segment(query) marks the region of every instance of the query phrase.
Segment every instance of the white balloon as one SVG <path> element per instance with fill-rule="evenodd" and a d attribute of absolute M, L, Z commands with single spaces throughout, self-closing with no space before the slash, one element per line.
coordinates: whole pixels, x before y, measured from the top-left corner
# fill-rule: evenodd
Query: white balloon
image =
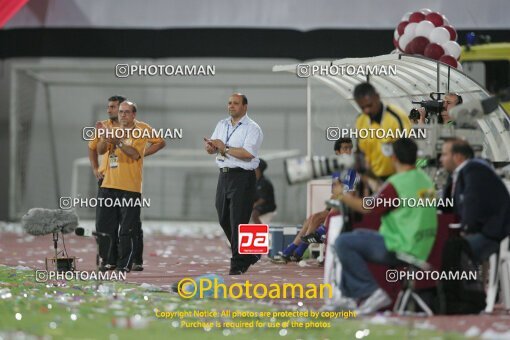
<path fill-rule="evenodd" d="M 459 71 L 463 72 L 463 68 L 461 63 L 459 62 L 458 61 L 457 68 Z"/>
<path fill-rule="evenodd" d="M 423 20 L 417 24 L 415 31 L 415 36 L 422 36 L 428 38 L 431 32 L 435 27 L 433 23 L 432 22 L 427 20 Z"/>
<path fill-rule="evenodd" d="M 398 31 L 399 30 L 395 29 L 394 34 L 394 39 L 398 41 L 399 37 L 400 37 L 398 33 Z"/>
<path fill-rule="evenodd" d="M 424 9 L 420 9 L 419 12 L 423 13 L 426 17 L 427 14 L 433 13 L 431 12 L 433 11 L 427 8 L 422 8 Z"/>
<path fill-rule="evenodd" d="M 435 27 L 431 32 L 429 36 L 429 41 L 432 43 L 436 43 L 440 45 L 444 44 L 445 43 L 450 40 L 450 34 L 448 30 L 446 28 L 442 27 Z"/>
<path fill-rule="evenodd" d="M 446 55 L 449 55 L 457 59 L 459 58 L 462 50 L 460 45 L 457 42 L 453 41 L 447 41 L 447 42 L 441 45 L 442 46 L 444 50 Z"/>
<path fill-rule="evenodd" d="M 413 12 L 408 12 L 401 18 L 400 22 L 404 21 L 408 21 L 409 19 L 409 18 Z"/>
<path fill-rule="evenodd" d="M 443 16 L 443 24 L 444 26 L 449 25 L 449 22 L 447 18 L 445 18 L 447 17 L 443 15 L 442 18 Z"/>
<path fill-rule="evenodd" d="M 405 27 L 404 32 L 404 34 L 412 35 L 414 38 L 415 34 L 415 31 L 418 24 L 416 23 L 410 23 Z"/>
<path fill-rule="evenodd" d="M 398 44 L 401 50 L 404 51 L 407 45 L 414 37 L 413 35 L 408 34 L 404 33 L 399 39 Z"/>

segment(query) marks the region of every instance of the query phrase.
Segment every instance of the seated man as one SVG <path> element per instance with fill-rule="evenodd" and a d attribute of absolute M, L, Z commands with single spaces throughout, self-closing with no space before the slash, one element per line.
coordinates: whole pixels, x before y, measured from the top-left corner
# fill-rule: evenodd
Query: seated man
<path fill-rule="evenodd" d="M 381 225 L 379 231 L 359 229 L 341 234 L 335 241 L 335 251 L 342 266 L 341 279 L 341 288 L 342 294 L 345 298 L 337 308 L 355 308 L 358 301 L 363 301 L 359 306 L 358 313 L 363 314 L 368 314 L 390 305 L 392 301 L 388 294 L 378 286 L 367 266 L 367 262 L 391 265 L 398 265 L 395 253 L 405 253 L 413 256 L 421 260 L 426 260 L 434 244 L 437 228 L 437 219 L 435 207 L 411 207 L 401 203 L 406 199 L 413 198 L 417 200 L 426 197 L 432 193 L 434 186 L 432 180 L 420 169 L 416 169 L 417 147 L 416 143 L 410 139 L 405 138 L 396 140 L 392 145 L 393 153 L 390 158 L 397 173 L 388 178 L 374 198 L 374 202 L 378 202 L 377 198 L 385 199 L 384 204 L 376 205 L 370 210 L 366 210 L 363 205 L 368 203 L 359 198 L 344 194 L 342 186 L 338 185 L 333 189 L 334 196 L 350 208 L 361 213 L 381 214 Z"/>
<path fill-rule="evenodd" d="M 260 217 L 265 214 L 275 211 L 276 209 L 274 193 L 274 189 L 271 182 L 268 178 L 264 176 L 264 172 L 267 168 L 267 163 L 262 159 L 260 159 L 259 167 L 255 170 L 256 178 L 256 189 L 255 200 L 251 217 L 252 221 L 257 224 L 262 224 Z"/>
<path fill-rule="evenodd" d="M 329 208 L 311 215 L 309 218 L 305 220 L 301 229 L 294 240 L 281 254 L 281 258 L 274 261 L 276 263 L 286 263 L 290 261 L 299 262 L 311 242 L 320 242 L 322 236 L 326 234 L 326 229 L 323 224 L 329 213 Z M 336 155 L 348 154 L 352 153 L 353 144 L 351 138 L 339 138 L 334 145 L 334 150 Z M 353 169 L 349 169 L 345 175 L 341 182 L 345 192 L 351 192 L 359 181 L 359 177 Z M 338 182 L 340 175 L 339 171 L 332 174 L 333 183 Z"/>
<path fill-rule="evenodd" d="M 441 162 L 443 166 L 451 175 L 451 179 L 444 193 L 446 197 L 453 197 L 454 205 L 454 211 L 460 218 L 461 227 L 477 261 L 482 262 L 487 259 L 493 253 L 498 251 L 500 241 L 510 234 L 510 195 L 504 183 L 494 171 L 491 165 L 483 160 L 474 158 L 474 152 L 470 145 L 464 140 L 453 138 L 445 141 L 442 147 Z"/>

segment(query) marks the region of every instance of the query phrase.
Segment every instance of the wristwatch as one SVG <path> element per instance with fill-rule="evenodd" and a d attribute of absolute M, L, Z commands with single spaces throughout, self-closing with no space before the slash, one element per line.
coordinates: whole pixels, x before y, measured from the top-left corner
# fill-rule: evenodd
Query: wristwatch
<path fill-rule="evenodd" d="M 224 152 L 224 154 L 227 154 L 229 152 L 230 148 L 229 146 L 226 146 Z"/>

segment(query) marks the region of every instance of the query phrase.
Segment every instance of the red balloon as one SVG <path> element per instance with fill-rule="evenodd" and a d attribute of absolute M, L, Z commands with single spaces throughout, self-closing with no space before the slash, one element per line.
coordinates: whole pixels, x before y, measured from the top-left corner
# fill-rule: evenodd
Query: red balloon
<path fill-rule="evenodd" d="M 411 49 L 413 54 L 418 54 L 423 55 L 425 49 L 429 43 L 428 39 L 422 36 L 418 36 L 420 37 L 416 37 L 408 44 L 411 45 Z"/>
<path fill-rule="evenodd" d="M 457 37 L 457 33 L 455 29 L 452 26 L 448 25 L 444 25 L 441 27 L 443 27 L 449 31 L 450 35 L 450 40 L 455 41 L 456 41 Z"/>
<path fill-rule="evenodd" d="M 425 15 L 423 13 L 419 12 L 413 12 L 410 16 L 408 22 L 409 20 L 409 23 L 415 22 L 416 23 L 420 22 L 425 19 Z"/>
<path fill-rule="evenodd" d="M 426 47 L 424 51 L 424 56 L 435 60 L 439 60 L 441 56 L 443 56 L 445 52 L 443 48 L 438 44 L 434 43 L 429 43 Z"/>
<path fill-rule="evenodd" d="M 443 17 L 440 13 L 434 12 L 433 12 L 426 15 L 425 20 L 427 20 L 431 21 L 434 25 L 435 27 L 439 27 L 443 25 L 444 24 Z"/>
<path fill-rule="evenodd" d="M 440 57 L 439 61 L 449 65 L 455 68 L 457 68 L 458 64 L 456 59 L 453 57 L 448 55 L 444 55 Z"/>
<path fill-rule="evenodd" d="M 406 26 L 407 26 L 409 22 L 407 21 L 402 21 L 402 23 L 401 21 L 397 27 L 397 31 L 400 37 L 404 32 L 404 30 Z"/>
<path fill-rule="evenodd" d="M 414 54 L 413 46 L 412 41 L 412 39 L 407 45 L 405 48 L 405 49 L 404 53 L 407 54 Z"/>

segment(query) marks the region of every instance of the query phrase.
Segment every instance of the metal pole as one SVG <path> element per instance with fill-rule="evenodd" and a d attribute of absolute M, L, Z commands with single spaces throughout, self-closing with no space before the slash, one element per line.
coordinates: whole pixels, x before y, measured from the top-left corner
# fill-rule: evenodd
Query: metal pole
<path fill-rule="evenodd" d="M 312 109 L 311 96 L 311 83 L 310 78 L 311 77 L 307 78 L 307 94 L 306 92 L 307 98 L 307 157 L 311 157 L 312 151 L 312 138 L 311 134 L 312 130 L 311 128 L 312 124 L 312 118 L 311 120 L 312 112 L 311 114 Z"/>
<path fill-rule="evenodd" d="M 19 190 L 17 190 L 17 159 L 16 155 L 17 145 L 17 118 L 16 114 L 17 106 L 17 102 L 16 97 L 18 84 L 17 73 L 17 69 L 13 66 L 11 72 L 10 107 L 10 171 L 9 175 L 10 179 L 9 188 L 9 200 L 8 204 L 9 212 L 8 216 L 10 220 L 15 220 L 19 201 L 20 201 L 19 197 L 21 194 Z"/>
<path fill-rule="evenodd" d="M 46 83 L 44 83 L 44 87 L 46 100 L 46 106 L 48 125 L 48 130 L 50 137 L 50 141 L 51 157 L 53 165 L 53 174 L 55 186 L 56 198 L 56 205 L 59 206 L 59 201 L 61 194 L 59 180 L 58 161 L 56 149 L 55 133 L 52 116 L 51 107 L 51 102 L 49 85 Z"/>
<path fill-rule="evenodd" d="M 437 85 L 436 92 L 441 92 L 440 89 L 440 67 L 441 67 L 439 62 L 435 65 L 437 65 L 437 72 L 436 76 L 437 80 Z"/>

